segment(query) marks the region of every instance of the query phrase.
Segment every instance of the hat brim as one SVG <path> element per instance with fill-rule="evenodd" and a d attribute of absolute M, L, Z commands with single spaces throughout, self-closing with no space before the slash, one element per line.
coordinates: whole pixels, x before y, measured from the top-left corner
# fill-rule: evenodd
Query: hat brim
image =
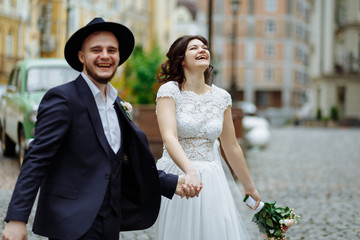
<path fill-rule="evenodd" d="M 128 28 L 123 25 L 117 23 L 111 22 L 101 22 L 89 25 L 88 25 L 80 29 L 71 36 L 67 42 L 65 46 L 64 52 L 65 58 L 69 65 L 74 69 L 80 72 L 83 70 L 83 65 L 80 61 L 78 57 L 78 51 L 81 49 L 83 41 L 91 34 L 97 31 L 108 31 L 113 33 L 118 40 L 119 44 L 119 48 L 120 58 L 119 66 L 125 62 L 129 57 L 134 49 L 135 41 L 134 37 L 132 33 Z"/>

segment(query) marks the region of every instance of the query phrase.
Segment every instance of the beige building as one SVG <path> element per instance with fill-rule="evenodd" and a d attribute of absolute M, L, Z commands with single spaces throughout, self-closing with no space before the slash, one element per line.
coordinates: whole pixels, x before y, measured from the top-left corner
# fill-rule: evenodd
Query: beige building
<path fill-rule="evenodd" d="M 230 87 L 234 94 L 234 100 L 240 100 L 255 103 L 259 110 L 270 107 L 282 109 L 294 109 L 299 107 L 306 101 L 306 90 L 308 82 L 309 36 L 310 4 L 306 1 L 265 0 L 261 1 L 249 0 L 242 0 L 235 15 L 230 4 L 224 6 L 223 29 L 215 24 L 214 35 L 214 46 L 218 45 L 217 40 L 221 38 L 223 45 L 222 51 L 219 55 L 222 77 L 226 86 Z M 223 39 L 219 33 L 220 30 L 227 39 Z M 232 63 L 234 57 L 236 62 Z M 219 49 L 215 46 L 214 50 Z"/>
<path fill-rule="evenodd" d="M 9 73 L 17 60 L 24 59 L 41 57 L 60 58 L 64 57 L 63 49 L 69 36 L 79 28 L 84 26 L 95 17 L 102 17 L 107 21 L 113 21 L 122 23 L 131 29 L 134 33 L 137 45 L 141 45 L 146 49 L 150 49 L 155 44 L 159 45 L 165 51 L 170 45 L 174 38 L 174 17 L 173 13 L 176 6 L 176 0 L 66 0 L 0 0 L 0 84 L 6 84 Z"/>
<path fill-rule="evenodd" d="M 28 34 L 29 20 L 28 22 L 30 12 L 26 10 L 29 8 L 29 1 L 20 1 L 2 0 L 0 3 L 0 84 L 4 84 L 7 83 L 7 78 L 9 74 L 11 69 L 14 65 L 17 60 L 22 58 L 26 53 L 25 41 L 28 40 L 29 42 L 31 37 Z"/>
<path fill-rule="evenodd" d="M 281 122 L 293 117 L 296 109 L 302 106 L 307 99 L 307 91 L 309 84 L 308 72 L 310 53 L 310 28 L 311 2 L 307 0 L 243 0 L 233 1 L 211 0 L 207 1 L 195 0 L 178 0 L 178 5 L 185 6 L 196 5 L 196 17 L 188 24 L 189 28 L 181 27 L 188 30 L 184 33 L 201 34 L 211 39 L 212 61 L 216 71 L 215 83 L 231 92 L 235 101 L 244 101 L 254 103 L 261 112 L 270 108 L 278 116 L 282 115 Z M 186 14 L 183 7 L 180 12 L 185 20 L 193 16 L 192 8 L 188 6 L 188 13 Z M 210 18 L 211 20 L 211 29 L 207 26 Z M 193 29 L 194 22 L 199 28 Z"/>
<path fill-rule="evenodd" d="M 318 0 L 313 2 L 314 9 L 312 19 L 312 38 L 313 52 L 311 60 L 311 97 L 312 115 L 315 116 L 320 110 L 322 118 L 331 118 L 331 109 L 336 109 L 340 118 L 344 124 L 353 125 L 353 124 L 360 125 L 360 22 L 360 2 L 357 0 Z"/>

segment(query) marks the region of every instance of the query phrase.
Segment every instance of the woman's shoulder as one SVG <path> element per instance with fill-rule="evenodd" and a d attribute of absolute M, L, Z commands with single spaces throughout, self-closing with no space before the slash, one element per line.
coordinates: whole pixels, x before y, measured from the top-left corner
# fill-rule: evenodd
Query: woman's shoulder
<path fill-rule="evenodd" d="M 179 92 L 180 92 L 178 85 L 178 83 L 174 81 L 168 81 L 160 86 L 159 91 L 158 89 L 157 97 L 173 97 Z"/>
<path fill-rule="evenodd" d="M 212 90 L 215 97 L 221 102 L 223 102 L 226 107 L 230 105 L 231 107 L 232 103 L 231 96 L 228 91 L 227 91 L 224 89 L 219 87 L 214 84 L 212 84 Z"/>
<path fill-rule="evenodd" d="M 212 84 L 212 88 L 213 92 L 217 95 L 224 96 L 229 96 L 230 98 L 230 94 L 224 89 L 219 87 L 214 84 Z"/>

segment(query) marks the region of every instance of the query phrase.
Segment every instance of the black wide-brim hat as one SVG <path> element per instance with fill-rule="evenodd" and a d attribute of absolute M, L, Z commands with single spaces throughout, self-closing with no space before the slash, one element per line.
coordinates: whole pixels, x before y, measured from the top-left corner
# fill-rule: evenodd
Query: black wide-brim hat
<path fill-rule="evenodd" d="M 121 24 L 112 22 L 107 22 L 100 18 L 94 18 L 92 21 L 82 28 L 77 31 L 70 37 L 65 46 L 64 52 L 65 58 L 69 65 L 74 69 L 80 72 L 83 70 L 83 63 L 81 63 L 78 57 L 78 52 L 81 48 L 84 40 L 91 34 L 97 31 L 107 31 L 111 32 L 115 35 L 118 40 L 119 44 L 119 48 L 120 58 L 119 66 L 125 62 L 129 57 L 134 49 L 135 41 L 133 33 L 125 26 Z"/>

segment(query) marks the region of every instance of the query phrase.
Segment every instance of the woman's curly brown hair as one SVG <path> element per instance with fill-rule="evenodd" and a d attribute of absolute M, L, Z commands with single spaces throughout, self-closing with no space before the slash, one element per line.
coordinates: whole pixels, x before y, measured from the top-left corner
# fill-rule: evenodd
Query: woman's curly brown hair
<path fill-rule="evenodd" d="M 203 36 L 197 35 L 186 35 L 180 37 L 174 41 L 166 55 L 168 60 L 161 64 L 161 69 L 159 73 L 158 73 L 156 77 L 160 83 L 162 83 L 170 81 L 174 81 L 178 82 L 181 91 L 183 84 L 185 80 L 184 71 L 182 65 L 182 63 L 185 57 L 185 53 L 189 42 L 194 39 L 197 39 L 204 43 L 208 47 L 208 42 Z M 211 86 L 213 76 L 212 74 L 213 66 L 210 64 L 208 68 L 204 71 L 205 83 Z"/>

